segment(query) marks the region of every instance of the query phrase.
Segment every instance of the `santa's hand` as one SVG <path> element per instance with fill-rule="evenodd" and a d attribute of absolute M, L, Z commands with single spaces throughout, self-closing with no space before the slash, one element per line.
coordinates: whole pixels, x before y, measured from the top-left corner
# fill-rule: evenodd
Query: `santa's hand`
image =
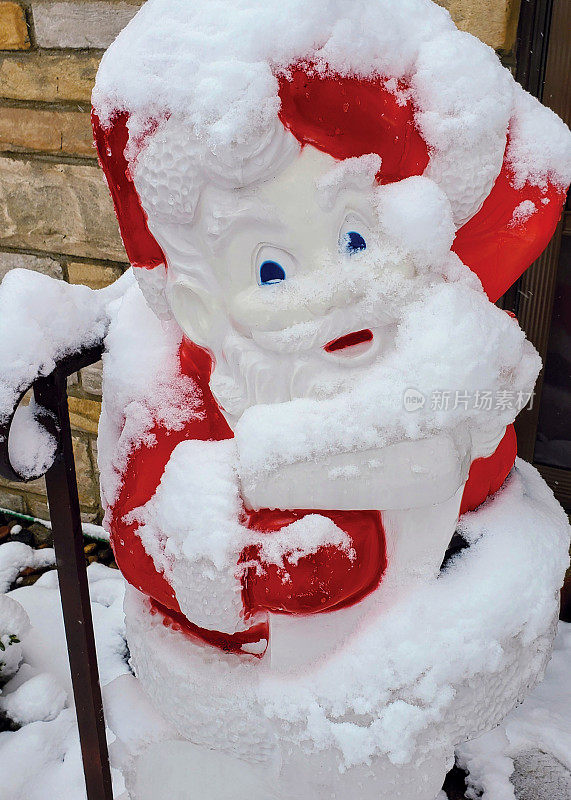
<path fill-rule="evenodd" d="M 256 510 L 264 508 L 329 510 L 384 510 L 426 507 L 444 502 L 456 494 L 466 481 L 471 463 L 471 445 L 469 433 L 459 429 L 415 441 L 407 440 L 373 450 L 339 453 L 322 459 L 285 464 L 271 472 L 253 473 L 239 465 L 243 499 L 247 507 Z"/>
<path fill-rule="evenodd" d="M 217 441 L 188 440 L 179 444 L 174 450 L 155 494 L 147 504 L 133 512 L 133 519 L 140 522 L 137 532 L 155 563 L 173 589 L 181 611 L 185 617 L 200 627 L 232 634 L 245 626 L 242 617 L 241 581 L 238 565 L 240 554 L 248 540 L 248 534 L 239 522 L 243 509 L 236 467 L 236 452 L 233 440 Z"/>

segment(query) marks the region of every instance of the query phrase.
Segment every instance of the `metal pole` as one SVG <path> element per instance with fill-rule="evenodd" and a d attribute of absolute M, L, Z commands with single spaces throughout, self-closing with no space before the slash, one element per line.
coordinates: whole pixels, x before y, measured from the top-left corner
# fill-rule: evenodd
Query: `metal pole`
<path fill-rule="evenodd" d="M 98 668 L 89 594 L 80 512 L 67 398 L 67 370 L 57 368 L 49 377 L 37 379 L 34 385 L 34 393 L 37 403 L 55 415 L 59 429 L 59 450 L 55 461 L 45 476 L 59 580 L 62 607 L 88 800 L 112 800 L 113 796 Z"/>

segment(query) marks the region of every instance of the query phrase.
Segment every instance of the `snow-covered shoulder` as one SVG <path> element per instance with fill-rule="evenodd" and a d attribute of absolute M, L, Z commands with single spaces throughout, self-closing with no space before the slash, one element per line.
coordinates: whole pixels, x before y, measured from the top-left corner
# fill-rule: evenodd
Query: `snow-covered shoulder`
<path fill-rule="evenodd" d="M 179 353 L 183 333 L 174 321 L 161 321 L 151 310 L 138 286 L 133 283 L 115 308 L 106 339 L 106 351 L 103 357 L 103 405 L 99 424 L 98 457 L 101 490 L 105 508 L 111 506 L 117 498 L 129 457 L 135 448 L 144 443 L 151 445 L 156 441 L 155 426 L 168 430 L 181 430 L 190 417 L 203 415 L 201 394 L 195 380 L 181 373 Z"/>

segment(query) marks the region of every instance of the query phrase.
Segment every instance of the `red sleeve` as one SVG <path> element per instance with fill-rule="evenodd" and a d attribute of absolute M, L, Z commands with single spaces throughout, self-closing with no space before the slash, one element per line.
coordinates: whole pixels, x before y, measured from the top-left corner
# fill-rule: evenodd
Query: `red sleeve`
<path fill-rule="evenodd" d="M 505 434 L 497 449 L 490 457 L 478 459 L 472 463 L 468 480 L 465 487 L 460 511 L 460 515 L 475 509 L 502 486 L 513 467 L 517 453 L 517 441 L 514 426 L 509 425 Z"/>

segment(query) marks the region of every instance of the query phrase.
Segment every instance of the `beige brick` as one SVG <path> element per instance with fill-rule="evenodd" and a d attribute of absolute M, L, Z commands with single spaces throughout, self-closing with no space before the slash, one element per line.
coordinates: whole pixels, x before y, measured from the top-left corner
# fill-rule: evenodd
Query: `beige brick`
<path fill-rule="evenodd" d="M 30 46 L 30 42 L 24 9 L 18 3 L 12 2 L 0 2 L 0 50 L 27 50 Z"/>
<path fill-rule="evenodd" d="M 88 509 L 96 509 L 99 504 L 99 491 L 97 479 L 94 472 L 88 441 L 80 435 L 74 434 L 72 440 L 75 466 L 80 504 Z M 13 484 L 6 482 L 6 488 L 20 488 L 25 492 L 25 496 L 32 515 L 47 520 L 47 498 L 44 478 L 25 484 Z"/>
<path fill-rule="evenodd" d="M 91 508 L 96 508 L 99 504 L 99 490 L 96 478 L 94 473 L 92 461 L 88 443 L 84 438 L 73 435 L 73 446 L 79 497 L 81 505 Z"/>
<path fill-rule="evenodd" d="M 89 113 L 32 109 L 16 107 L 0 107 L 0 150 L 9 151 L 37 151 L 55 154 L 74 155 L 96 157 Z"/>
<path fill-rule="evenodd" d="M 91 394 L 101 396 L 102 392 L 102 362 L 100 361 L 81 370 L 81 385 L 84 391 Z"/>
<path fill-rule="evenodd" d="M 99 506 L 97 509 L 89 510 L 84 509 L 86 508 L 81 508 L 81 518 L 82 522 L 100 525 L 103 515 Z"/>
<path fill-rule="evenodd" d="M 95 474 L 89 448 L 88 440 L 81 435 L 76 433 L 72 440 L 80 504 L 93 507 L 99 503 L 99 491 L 97 478 Z M 27 496 L 33 497 L 40 501 L 45 502 L 47 493 L 44 477 L 27 483 L 10 482 L 4 479 L 0 480 L 0 487 L 2 491 L 21 491 Z"/>
<path fill-rule="evenodd" d="M 26 494 L 25 497 L 27 509 L 26 510 L 29 515 L 44 521 L 49 521 L 50 518 L 49 509 L 46 498 L 39 497 L 32 494 Z"/>
<path fill-rule="evenodd" d="M 12 492 L 3 488 L 0 488 L 0 508 L 6 509 L 20 513 L 25 513 L 25 504 L 22 496 L 18 493 Z"/>
<path fill-rule="evenodd" d="M 40 47 L 49 48 L 107 48 L 140 8 L 140 3 L 108 2 L 101 0 L 94 2 L 48 2 L 33 2 L 32 6 L 37 43 Z"/>
<path fill-rule="evenodd" d="M 101 413 L 101 403 L 97 401 L 89 399 L 69 396 L 69 407 L 71 427 L 76 430 L 92 434 L 97 435 L 99 418 Z"/>
<path fill-rule="evenodd" d="M 509 51 L 514 46 L 520 5 L 520 0 L 436 0 L 438 4 L 448 9 L 452 17 L 459 28 L 476 36 L 494 48 Z"/>
<path fill-rule="evenodd" d="M 47 499 L 36 496 L 32 494 L 25 495 L 26 507 L 26 512 L 31 516 L 43 521 L 50 521 L 50 514 Z M 81 518 L 83 522 L 98 523 L 101 517 L 101 513 L 99 507 L 93 506 L 89 507 L 81 507 Z"/>
<path fill-rule="evenodd" d="M 40 495 L 46 495 L 45 479 L 43 477 L 36 480 L 30 481 L 26 483 L 18 482 L 14 482 L 3 479 L 0 480 L 1 488 L 13 490 L 13 489 Z"/>
<path fill-rule="evenodd" d="M 0 245 L 87 257 L 126 261 L 126 256 L 121 240 L 112 204 L 103 175 L 98 166 L 59 164 L 7 158 L 0 158 Z"/>
<path fill-rule="evenodd" d="M 46 521 L 50 520 L 49 508 L 46 499 L 40 498 L 30 494 L 25 496 L 26 506 L 26 513 L 41 520 Z M 99 524 L 102 517 L 102 513 L 99 506 L 94 506 L 88 507 L 82 506 L 80 510 L 82 521 L 90 523 Z"/>
<path fill-rule="evenodd" d="M 97 69 L 99 64 L 99 56 L 88 53 L 67 53 L 55 54 L 39 51 L 32 53 L 0 56 L 0 97 L 19 100 L 54 102 L 63 101 L 73 101 L 89 103 Z"/>
<path fill-rule="evenodd" d="M 101 289 L 114 283 L 121 274 L 120 270 L 115 268 L 82 262 L 73 262 L 68 264 L 68 274 L 69 282 L 73 284 L 82 284 L 88 286 L 93 289 Z"/>
<path fill-rule="evenodd" d="M 95 471 L 97 478 L 99 474 L 98 469 L 98 441 L 97 437 L 90 437 L 90 446 L 93 458 L 93 462 Z"/>
<path fill-rule="evenodd" d="M 60 279 L 63 277 L 60 263 L 50 258 L 42 258 L 27 254 L 0 252 L 0 281 L 6 273 L 12 269 L 19 268 L 27 269 L 42 273 L 51 277 Z"/>

